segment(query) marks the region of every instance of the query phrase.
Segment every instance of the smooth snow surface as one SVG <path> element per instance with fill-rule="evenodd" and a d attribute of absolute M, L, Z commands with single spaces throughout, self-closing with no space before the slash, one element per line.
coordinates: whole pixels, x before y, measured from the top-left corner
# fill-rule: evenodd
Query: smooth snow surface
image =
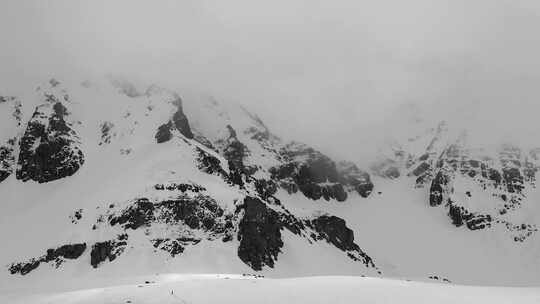
<path fill-rule="evenodd" d="M 540 288 L 477 287 L 435 283 L 425 283 L 375 278 L 353 277 L 320 277 L 276 279 L 255 278 L 251 276 L 231 275 L 174 275 L 170 274 L 133 278 L 129 284 L 56 293 L 38 294 L 15 294 L 0 296 L 0 302 L 16 304 L 61 303 L 67 304 L 100 303 L 166 304 L 171 303 L 193 304 L 198 303 L 233 303 L 237 304 L 248 303 L 374 303 L 412 303 L 416 304 L 427 303 L 433 304 L 456 303 L 464 304 L 471 303 L 488 303 L 492 304 L 505 303 L 540 303 Z"/>

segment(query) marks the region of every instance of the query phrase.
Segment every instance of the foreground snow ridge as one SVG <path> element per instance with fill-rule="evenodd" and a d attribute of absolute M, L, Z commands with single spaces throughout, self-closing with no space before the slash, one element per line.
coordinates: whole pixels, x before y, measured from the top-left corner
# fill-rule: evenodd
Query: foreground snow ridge
<path fill-rule="evenodd" d="M 20 295 L 13 295 L 0 296 L 0 303 L 79 303 L 149 303 L 236 303 L 366 303 L 441 303 L 492 303 L 540 303 L 540 288 L 479 287 L 362 277 L 330 276 L 277 279 L 269 279 L 248 275 L 229 275 L 225 274 L 199 275 L 170 274 L 152 276 L 151 278 L 135 277 L 130 284 L 50 294 Z"/>

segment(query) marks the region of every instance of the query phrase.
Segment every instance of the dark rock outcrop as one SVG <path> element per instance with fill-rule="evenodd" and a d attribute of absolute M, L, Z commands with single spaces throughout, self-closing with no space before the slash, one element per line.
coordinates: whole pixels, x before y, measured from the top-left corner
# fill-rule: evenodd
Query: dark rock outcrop
<path fill-rule="evenodd" d="M 80 243 L 78 244 L 70 244 L 64 245 L 55 249 L 48 249 L 46 254 L 45 261 L 50 261 L 54 260 L 58 258 L 72 259 L 76 259 L 82 255 L 86 249 L 86 243 Z"/>
<path fill-rule="evenodd" d="M 16 97 L 10 96 L 0 96 L 0 112 L 2 115 L 3 124 L 9 128 L 13 128 L 11 132 L 4 132 L 8 130 L 2 130 L 3 136 L 8 136 L 0 138 L 0 183 L 6 179 L 15 171 L 16 163 L 16 150 L 18 149 L 19 141 L 19 136 L 18 132 L 21 125 L 21 103 Z"/>
<path fill-rule="evenodd" d="M 148 225 L 151 221 L 155 219 L 154 214 L 154 204 L 145 198 L 141 198 L 136 200 L 133 204 L 128 207 L 119 215 L 111 215 L 109 218 L 109 222 L 111 226 L 118 224 L 122 225 L 126 229 L 131 229 L 135 230 L 142 226 Z"/>
<path fill-rule="evenodd" d="M 63 245 L 55 249 L 47 249 L 46 254 L 38 258 L 34 258 L 26 262 L 12 264 L 9 268 L 10 273 L 14 274 L 18 273 L 22 275 L 25 275 L 39 267 L 41 263 L 45 263 L 54 262 L 57 268 L 67 259 L 77 259 L 83 254 L 87 247 L 86 243 L 79 243 L 75 244 L 69 244 Z"/>
<path fill-rule="evenodd" d="M 429 203 L 432 207 L 440 205 L 443 201 L 445 194 L 449 191 L 447 189 L 450 178 L 442 169 L 437 174 L 433 180 L 431 184 L 430 191 Z"/>
<path fill-rule="evenodd" d="M 116 135 L 113 131 L 114 125 L 113 123 L 107 121 L 100 124 L 101 138 L 99 145 L 102 145 L 111 143 L 112 138 Z"/>
<path fill-rule="evenodd" d="M 17 179 L 24 181 L 33 180 L 41 183 L 48 182 L 72 175 L 84 164 L 84 156 L 79 144 L 79 138 L 71 126 L 65 119 L 68 114 L 66 107 L 52 95 L 47 96 L 53 104 L 45 104 L 37 107 L 31 119 L 28 123 L 26 130 L 21 140 L 18 167 L 16 174 Z"/>
<path fill-rule="evenodd" d="M 489 215 L 484 215 L 480 214 L 472 213 L 467 210 L 462 206 L 458 206 L 451 202 L 450 201 L 448 215 L 452 220 L 452 224 L 459 227 L 466 223 L 466 227 L 471 230 L 478 230 L 491 227 L 492 217 Z"/>
<path fill-rule="evenodd" d="M 429 163 L 423 162 L 415 168 L 412 172 L 413 175 L 417 177 L 422 176 L 432 167 L 428 164 Z"/>
<path fill-rule="evenodd" d="M 244 184 L 245 184 L 243 176 L 245 176 L 245 170 L 237 166 L 233 161 L 229 160 L 228 159 L 227 164 L 229 171 L 228 173 L 223 169 L 221 161 L 216 157 L 198 147 L 196 149 L 198 153 L 197 160 L 197 165 L 200 170 L 206 173 L 220 176 L 225 181 L 232 185 L 236 185 L 243 189 Z"/>
<path fill-rule="evenodd" d="M 146 198 L 140 198 L 128 203 L 127 207 L 119 208 L 111 204 L 105 217 L 110 226 L 120 225 L 125 231 L 143 229 L 149 240 L 155 248 L 169 252 L 173 257 L 183 252 L 187 246 L 198 244 L 204 238 L 211 240 L 220 238 L 225 242 L 232 240 L 234 227 L 233 214 L 227 212 L 212 198 L 204 193 L 204 188 L 188 184 L 173 184 L 166 186 L 172 191 L 183 191 L 178 195 L 167 199 L 152 201 Z M 98 263 L 108 257 L 116 258 L 127 244 L 127 236 L 120 241 L 109 241 L 98 244 L 96 248 L 94 261 Z M 164 225 L 171 229 L 177 236 L 172 238 L 170 236 L 164 237 L 160 229 L 154 230 L 154 226 L 160 227 Z M 97 230 L 104 222 L 104 216 L 100 216 L 94 226 Z M 157 190 L 165 190 L 165 185 L 157 185 Z M 116 250 L 117 246 L 121 249 Z M 113 253 L 110 257 L 109 252 Z"/>
<path fill-rule="evenodd" d="M 338 164 L 338 170 L 340 177 L 342 183 L 351 187 L 360 194 L 364 198 L 368 197 L 373 191 L 374 185 L 372 182 L 368 173 L 360 170 L 354 163 L 348 162 L 343 161 Z"/>
<path fill-rule="evenodd" d="M 225 230 L 224 223 L 219 220 L 225 216 L 225 211 L 219 206 L 217 202 L 210 197 L 205 195 L 200 194 L 193 198 L 185 196 L 181 196 L 175 199 L 162 201 L 156 204 L 156 207 L 160 215 L 159 218 L 168 223 L 182 222 L 192 229 L 199 229 L 209 231 L 223 232 Z"/>
<path fill-rule="evenodd" d="M 176 129 L 183 135 L 187 138 L 189 139 L 193 139 L 194 137 L 193 133 L 191 130 L 187 116 L 184 114 L 182 106 L 182 101 L 178 95 L 174 102 L 172 103 L 177 106 L 177 111 L 173 114 L 172 121 L 173 122 Z"/>
<path fill-rule="evenodd" d="M 227 178 L 228 176 L 227 172 L 223 168 L 221 165 L 221 161 L 216 157 L 205 151 L 199 148 L 196 148 L 198 154 L 197 159 L 198 165 L 197 163 L 198 169 L 206 173 L 211 174 L 218 175 L 222 177 Z"/>
<path fill-rule="evenodd" d="M 260 179 L 256 179 L 254 183 L 255 188 L 260 197 L 264 200 L 266 200 L 272 196 L 277 192 L 277 186 L 275 182 L 271 180 Z"/>
<path fill-rule="evenodd" d="M 125 208 L 113 213 L 108 216 L 108 221 L 111 226 L 119 224 L 125 229 L 137 230 L 141 227 L 148 227 L 156 223 L 166 223 L 170 225 L 184 224 L 194 230 L 201 230 L 218 234 L 223 234 L 226 230 L 232 226 L 230 215 L 226 214 L 224 209 L 220 207 L 216 201 L 207 195 L 198 192 L 194 197 L 184 194 L 179 195 L 174 198 L 153 202 L 145 198 L 136 199 Z"/>
<path fill-rule="evenodd" d="M 207 191 L 205 190 L 207 189 L 200 185 L 192 183 L 170 183 L 166 184 L 155 184 L 153 189 L 160 190 L 177 191 L 186 192 L 188 191 L 197 193 Z"/>
<path fill-rule="evenodd" d="M 153 243 L 154 248 L 162 250 L 167 252 L 173 257 L 180 254 L 184 252 L 185 246 L 190 245 L 196 245 L 202 240 L 193 238 L 181 238 L 179 239 L 156 239 L 152 240 L 152 245 Z"/>
<path fill-rule="evenodd" d="M 175 93 L 173 93 L 173 98 L 172 103 L 177 109 L 169 121 L 159 126 L 157 131 L 155 137 L 157 143 L 161 143 L 169 141 L 173 136 L 172 131 L 176 130 L 185 137 L 189 139 L 193 139 L 194 135 L 192 131 L 187 117 L 183 111 L 181 98 Z"/>
<path fill-rule="evenodd" d="M 216 151 L 216 149 L 210 140 L 201 134 L 197 132 L 195 133 L 194 134 L 194 140 L 198 142 L 207 148 L 211 150 Z"/>
<path fill-rule="evenodd" d="M 12 174 L 14 170 L 15 158 L 13 145 L 7 145 L 5 146 L 0 146 L 0 182 L 4 181 L 8 177 Z"/>
<path fill-rule="evenodd" d="M 326 241 L 342 251 L 346 252 L 351 259 L 362 262 L 365 266 L 375 268 L 372 258 L 362 251 L 358 245 L 354 241 L 354 234 L 352 230 L 346 226 L 345 220 L 335 216 L 323 215 L 305 223 L 317 233 L 314 237 L 319 240 L 326 240 Z"/>
<path fill-rule="evenodd" d="M 245 160 L 249 153 L 248 148 L 238 139 L 237 134 L 235 130 L 231 125 L 226 125 L 228 135 L 225 139 L 219 140 L 215 143 L 219 151 L 228 162 L 229 168 L 232 172 L 233 176 L 233 180 L 237 182 L 234 183 L 240 185 L 244 183 L 239 181 L 239 177 L 244 176 L 250 176 L 257 171 L 258 168 L 256 166 L 252 166 L 246 165 Z"/>
<path fill-rule="evenodd" d="M 100 264 L 108 259 L 111 262 L 115 260 L 117 256 L 123 253 L 127 244 L 127 236 L 128 235 L 124 234 L 119 236 L 114 240 L 110 240 L 102 242 L 98 242 L 93 245 L 90 255 L 91 259 L 90 263 L 93 268 L 97 268 L 99 264 Z"/>
<path fill-rule="evenodd" d="M 243 177 L 245 173 L 246 174 L 244 170 L 240 167 L 237 166 L 233 161 L 229 160 L 228 161 L 229 173 L 227 177 L 227 181 L 232 184 L 240 186 L 242 189 L 244 185 L 244 181 Z"/>
<path fill-rule="evenodd" d="M 291 143 L 280 152 L 285 164 L 271 168 L 269 171 L 273 180 L 291 194 L 299 190 L 307 197 L 316 200 L 323 198 L 326 200 L 335 199 L 339 201 L 343 201 L 347 199 L 347 193 L 344 186 L 348 186 L 357 191 L 361 196 L 366 197 L 371 193 L 373 186 L 367 173 L 362 172 L 355 166 L 348 165 L 339 172 L 336 165 L 330 158 L 315 150 L 307 146 L 296 143 Z"/>
<path fill-rule="evenodd" d="M 238 255 L 241 260 L 255 270 L 260 271 L 265 265 L 273 268 L 278 255 L 283 247 L 283 242 L 281 238 L 281 230 L 282 226 L 279 216 L 277 212 L 267 207 L 263 202 L 256 198 L 250 197 L 245 197 L 243 206 L 241 207 L 245 214 L 239 224 L 238 238 L 240 242 L 238 249 Z"/>
<path fill-rule="evenodd" d="M 170 121 L 158 127 L 155 137 L 157 143 L 161 143 L 166 142 L 172 139 L 172 134 L 171 130 L 172 126 L 172 122 Z"/>
<path fill-rule="evenodd" d="M 40 264 L 40 260 L 32 259 L 26 262 L 12 264 L 9 268 L 10 273 L 13 274 L 20 273 L 21 275 L 25 275 L 38 268 Z"/>

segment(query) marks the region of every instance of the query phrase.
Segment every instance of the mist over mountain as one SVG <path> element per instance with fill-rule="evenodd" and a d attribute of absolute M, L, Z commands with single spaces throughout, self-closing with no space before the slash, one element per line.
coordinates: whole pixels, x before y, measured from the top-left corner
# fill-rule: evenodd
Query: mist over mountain
<path fill-rule="evenodd" d="M 215 302 L 220 297 L 237 303 L 261 300 L 259 293 L 273 291 L 276 299 L 286 299 L 291 288 L 299 288 L 298 303 L 317 303 L 333 297 L 347 303 L 390 299 L 397 303 L 445 302 L 479 303 L 536 302 L 540 280 L 540 196 L 537 179 L 540 166 L 538 67 L 539 38 L 530 33 L 539 25 L 540 6 L 534 1 L 347 1 L 183 1 L 10 1 L 0 4 L 0 205 L 0 303 Z M 204 288 L 221 290 L 211 296 Z M 365 295 L 351 292 L 363 288 Z"/>
<path fill-rule="evenodd" d="M 446 118 L 452 112 L 461 121 L 502 129 L 487 134 L 502 133 L 506 136 L 538 131 L 533 115 L 538 111 L 537 101 L 539 77 L 536 56 L 540 45 L 537 38 L 528 34 L 537 24 L 538 6 L 535 1 L 522 1 L 518 4 L 501 1 L 451 1 L 415 1 L 411 3 L 338 0 L 332 3 L 305 1 L 275 1 L 268 3 L 237 0 L 224 4 L 219 1 L 162 1 L 155 3 L 140 1 L 94 1 L 87 3 L 55 1 L 45 4 L 40 1 L 3 3 L 1 25 L 3 41 L 2 60 L 2 92 L 53 77 L 68 79 L 76 75 L 122 74 L 145 83 L 159 83 L 170 88 L 196 90 L 227 100 L 249 105 L 282 133 L 298 135 L 313 144 L 346 158 L 356 155 L 369 156 L 373 154 L 354 142 L 339 139 L 355 136 L 362 142 L 380 139 L 382 127 L 391 126 L 400 105 L 412 103 L 432 109 L 426 114 Z"/>

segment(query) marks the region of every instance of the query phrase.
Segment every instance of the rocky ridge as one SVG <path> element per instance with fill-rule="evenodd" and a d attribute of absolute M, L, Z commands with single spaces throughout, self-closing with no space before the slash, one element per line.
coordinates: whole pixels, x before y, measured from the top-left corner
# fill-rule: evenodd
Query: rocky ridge
<path fill-rule="evenodd" d="M 351 163 L 337 163 L 320 152 L 304 144 L 283 142 L 269 131 L 259 118 L 244 109 L 240 110 L 249 122 L 248 127 L 238 127 L 226 122 L 221 125 L 219 136 L 191 126 L 180 97 L 177 93 L 155 86 L 140 90 L 124 82 L 112 82 L 113 87 L 130 99 L 120 119 L 101 120 L 92 133 L 100 134 L 94 151 L 108 151 L 109 147 L 120 147 L 119 153 L 127 157 L 138 147 L 133 144 L 134 139 L 141 140 L 138 134 L 149 134 L 141 126 L 150 120 L 154 126 L 154 138 L 143 139 L 143 144 L 168 145 L 168 150 L 178 146 L 189 155 L 191 166 L 202 173 L 218 177 L 227 189 L 238 194 L 234 201 L 225 202 L 204 184 L 176 181 L 158 182 L 140 191 L 141 195 L 122 202 L 112 201 L 96 216 L 91 227 L 84 228 L 86 209 L 76 209 L 66 221 L 86 234 L 110 235 L 97 241 L 83 240 L 79 243 L 63 245 L 57 249 L 49 249 L 47 255 L 12 264 L 8 267 L 12 274 L 26 275 L 43 264 L 53 262 L 57 268 L 67 259 L 74 260 L 85 254 L 89 254 L 91 267 L 98 268 L 107 261 L 112 262 L 121 258 L 126 251 L 139 250 L 137 243 L 131 243 L 131 234 L 141 231 L 154 251 L 166 252 L 172 258 L 180 258 L 184 251 L 203 242 L 232 242 L 237 244 L 237 257 L 255 271 L 275 267 L 283 250 L 285 231 L 310 244 L 325 242 L 342 252 L 344 257 L 363 264 L 366 268 L 380 273 L 372 258 L 365 253 L 355 241 L 354 234 L 343 219 L 327 214 L 309 216 L 292 214 L 276 195 L 280 188 L 292 194 L 298 192 L 310 199 L 344 202 L 352 191 L 364 197 L 369 196 L 373 188 L 369 175 Z M 82 146 L 91 144 L 76 130 L 90 127 L 85 121 L 75 121 L 71 117 L 72 98 L 58 81 L 53 80 L 37 90 L 42 99 L 24 128 L 20 141 L 19 154 L 16 158 L 18 166 L 16 177 L 21 181 L 33 180 L 42 183 L 68 178 L 84 166 L 87 156 Z M 15 161 L 8 157 L 3 157 L 6 162 Z M 93 88 L 88 82 L 84 88 Z"/>
<path fill-rule="evenodd" d="M 464 226 L 471 230 L 481 230 L 499 226 L 507 230 L 512 239 L 517 242 L 522 242 L 539 230 L 537 225 L 514 221 L 511 214 L 519 211 L 523 202 L 527 199 L 528 190 L 536 188 L 536 174 L 540 166 L 535 157 L 535 149 L 528 151 L 514 145 L 505 143 L 498 146 L 495 152 L 481 148 L 476 148 L 468 140 L 467 132 L 463 131 L 453 136 L 447 123 L 442 122 L 424 136 L 412 137 L 407 144 L 428 143 L 424 148 L 413 152 L 404 146 L 393 146 L 391 156 L 374 164 L 374 172 L 385 178 L 396 178 L 403 175 L 414 179 L 414 187 L 428 190 L 426 206 L 445 208 L 452 224 L 457 227 Z"/>

